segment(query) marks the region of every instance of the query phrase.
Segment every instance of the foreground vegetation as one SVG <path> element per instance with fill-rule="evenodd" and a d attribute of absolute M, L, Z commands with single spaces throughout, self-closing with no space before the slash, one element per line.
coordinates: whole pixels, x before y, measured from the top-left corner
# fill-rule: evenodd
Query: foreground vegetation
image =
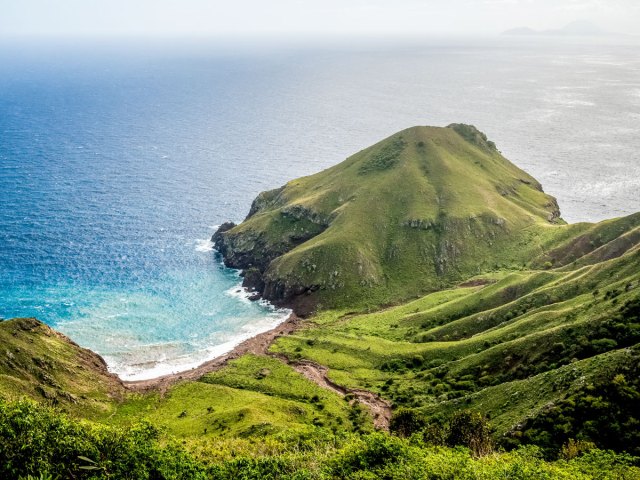
<path fill-rule="evenodd" d="M 634 466 L 635 458 L 590 448 L 568 449 L 564 459 L 553 462 L 544 461 L 539 450 L 531 447 L 521 448 L 508 453 L 490 453 L 477 459 L 467 447 L 449 448 L 430 445 L 417 436 L 405 439 L 383 433 L 357 434 L 333 434 L 320 427 L 304 435 L 282 435 L 256 439 L 217 439 L 201 444 L 198 449 L 185 447 L 146 422 L 119 428 L 72 420 L 52 409 L 29 402 L 6 403 L 0 402 L 0 477 L 5 478 L 59 478 L 92 479 L 120 478 L 135 479 L 266 479 L 408 479 L 568 479 L 640 479 L 640 469 Z"/>

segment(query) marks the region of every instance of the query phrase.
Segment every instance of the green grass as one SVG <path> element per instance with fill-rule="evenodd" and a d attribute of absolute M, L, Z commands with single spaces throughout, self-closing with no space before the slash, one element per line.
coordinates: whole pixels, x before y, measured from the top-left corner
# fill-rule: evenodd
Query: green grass
<path fill-rule="evenodd" d="M 338 395 L 322 388 L 308 380 L 281 361 L 267 357 L 245 355 L 217 372 L 208 374 L 199 381 L 185 382 L 174 386 L 162 396 L 158 394 L 135 395 L 119 405 L 117 412 L 107 422 L 120 425 L 144 419 L 155 425 L 165 428 L 174 435 L 185 438 L 266 436 L 285 431 L 305 431 L 319 426 L 336 431 L 366 430 L 371 429 L 371 419 L 365 414 L 353 415 L 353 407 Z"/>
<path fill-rule="evenodd" d="M 503 271 L 479 277 L 481 286 L 460 287 L 433 293 L 405 304 L 369 314 L 357 314 L 344 311 L 325 311 L 306 329 L 278 340 L 271 350 L 295 359 L 309 359 L 330 367 L 329 376 L 335 382 L 349 387 L 370 389 L 391 400 L 395 406 L 416 407 L 432 418 L 445 416 L 460 408 L 470 408 L 491 416 L 498 436 L 510 431 L 547 405 L 567 397 L 575 387 L 567 378 L 595 384 L 608 381 L 621 367 L 639 361 L 629 348 L 640 344 L 640 319 L 636 313 L 640 302 L 640 250 L 637 245 L 622 251 L 620 256 L 591 264 L 575 263 L 558 269 Z"/>
<path fill-rule="evenodd" d="M 313 301 L 318 310 L 348 308 L 360 310 L 408 300 L 478 274 L 506 268 L 520 268 L 535 257 L 544 254 L 548 237 L 564 238 L 555 200 L 542 192 L 538 182 L 504 158 L 472 127 L 455 126 L 451 128 L 416 127 L 405 130 L 349 158 L 342 163 L 317 174 L 291 181 L 282 188 L 259 196 L 248 218 L 241 224 L 221 235 L 220 243 L 228 261 L 239 267 L 258 266 L 264 273 L 266 298 L 290 299 L 309 289 L 305 302 Z M 300 213 L 295 218 L 287 213 L 292 210 Z"/>

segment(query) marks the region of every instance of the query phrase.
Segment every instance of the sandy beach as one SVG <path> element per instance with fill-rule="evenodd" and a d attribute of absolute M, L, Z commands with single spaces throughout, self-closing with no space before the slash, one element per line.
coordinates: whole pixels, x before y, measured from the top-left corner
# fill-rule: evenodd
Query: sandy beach
<path fill-rule="evenodd" d="M 252 337 L 239 344 L 230 351 L 220 356 L 206 362 L 197 367 L 190 370 L 165 375 L 151 379 L 131 381 L 123 381 L 124 385 L 131 390 L 143 392 L 153 390 L 157 390 L 163 393 L 172 385 L 183 380 L 196 380 L 207 373 L 215 371 L 223 367 L 229 361 L 249 353 L 259 355 L 263 355 L 267 353 L 269 347 L 278 337 L 291 334 L 302 326 L 303 320 L 292 313 L 284 322 L 272 329 Z"/>

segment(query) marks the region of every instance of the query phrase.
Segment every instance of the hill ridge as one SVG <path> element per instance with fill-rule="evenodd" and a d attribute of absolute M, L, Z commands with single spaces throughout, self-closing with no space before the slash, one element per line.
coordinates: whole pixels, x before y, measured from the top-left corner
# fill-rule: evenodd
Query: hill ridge
<path fill-rule="evenodd" d="M 509 263 L 524 262 L 533 252 L 541 253 L 535 239 L 524 231 L 528 228 L 563 224 L 556 200 L 544 192 L 539 182 L 504 158 L 487 136 L 471 125 L 452 124 L 447 127 L 413 127 L 403 130 L 319 173 L 291 181 L 279 188 L 261 193 L 255 199 L 245 220 L 240 224 L 224 223 L 212 238 L 227 266 L 245 270 L 245 285 L 271 301 L 293 307 L 298 314 L 306 315 L 318 308 L 331 308 L 341 305 L 373 307 L 442 288 L 488 269 L 509 249 Z M 407 282 L 409 273 L 421 278 L 419 282 Z M 480 257 L 486 265 L 477 266 Z"/>

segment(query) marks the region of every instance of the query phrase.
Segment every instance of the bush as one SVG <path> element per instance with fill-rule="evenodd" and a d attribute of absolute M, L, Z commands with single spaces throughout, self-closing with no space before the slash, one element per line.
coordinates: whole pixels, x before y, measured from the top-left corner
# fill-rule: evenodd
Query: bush
<path fill-rule="evenodd" d="M 0 402 L 0 478 L 14 478 L 32 476 L 48 476 L 79 479 L 94 478 L 162 479 L 169 478 L 204 478 L 205 469 L 199 465 L 181 448 L 172 443 L 161 446 L 159 431 L 147 423 L 141 422 L 125 429 L 90 424 L 70 420 L 53 409 L 41 406 L 29 401 L 10 403 Z"/>
<path fill-rule="evenodd" d="M 406 408 L 399 408 L 394 414 L 391 420 L 389 428 L 392 433 L 402 437 L 408 437 L 415 433 L 422 431 L 427 425 L 425 418 L 414 409 Z"/>
<path fill-rule="evenodd" d="M 572 439 L 594 443 L 599 448 L 640 455 L 640 416 L 637 409 L 640 404 L 640 365 L 633 364 L 623 368 L 608 379 L 603 379 L 597 384 L 587 384 L 528 421 L 511 439 L 512 443 L 533 443 L 542 447 L 549 458 L 555 457 L 562 447 Z"/>
<path fill-rule="evenodd" d="M 478 457 L 487 455 L 493 451 L 493 442 L 491 434 L 491 428 L 486 418 L 479 413 L 466 410 L 456 412 L 449 422 L 447 441 L 448 446 L 464 446 L 470 449 L 474 456 Z"/>
<path fill-rule="evenodd" d="M 351 442 L 330 461 L 330 472 L 336 478 L 347 478 L 352 476 L 355 472 L 362 471 L 367 471 L 372 473 L 375 470 L 391 463 L 400 461 L 408 454 L 408 446 L 406 442 L 394 437 L 380 433 L 376 433 L 364 436 L 361 440 L 356 442 Z"/>

